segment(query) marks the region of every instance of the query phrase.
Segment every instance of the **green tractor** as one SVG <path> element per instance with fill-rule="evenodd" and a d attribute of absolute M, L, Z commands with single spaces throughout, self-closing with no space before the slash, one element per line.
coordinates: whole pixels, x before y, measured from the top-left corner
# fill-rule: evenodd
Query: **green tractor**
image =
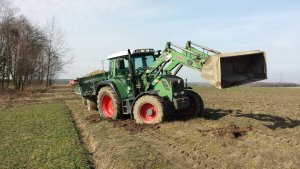
<path fill-rule="evenodd" d="M 118 119 L 125 115 L 130 115 L 136 122 L 142 124 L 153 124 L 160 123 L 168 119 L 171 115 L 189 118 L 196 117 L 202 111 L 204 106 L 201 96 L 192 90 L 182 78 L 177 76 L 182 67 L 186 66 L 201 72 L 204 79 L 218 88 L 226 88 L 265 79 L 267 78 L 265 56 L 264 52 L 257 50 L 253 51 L 229 53 L 222 53 L 212 49 L 187 41 L 185 48 L 178 46 L 168 42 L 163 51 L 156 51 L 153 49 L 143 49 L 129 50 L 114 54 L 108 57 L 109 63 L 109 71 L 101 74 L 76 79 L 73 83 L 75 92 L 83 97 L 83 102 L 88 105 L 88 110 L 98 110 L 101 117 L 113 119 Z"/>

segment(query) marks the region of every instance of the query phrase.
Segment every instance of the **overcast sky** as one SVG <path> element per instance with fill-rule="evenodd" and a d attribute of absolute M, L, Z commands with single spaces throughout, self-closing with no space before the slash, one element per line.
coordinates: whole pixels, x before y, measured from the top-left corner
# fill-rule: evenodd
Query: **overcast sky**
<path fill-rule="evenodd" d="M 184 47 L 186 41 L 190 40 L 218 50 L 224 52 L 259 49 L 267 52 L 268 81 L 278 82 L 282 74 L 283 81 L 300 83 L 300 1 L 258 0 L 226 0 L 188 1 L 172 0 L 168 1 L 150 0 L 48 0 L 13 0 L 14 5 L 20 8 L 20 13 L 25 15 L 42 28 L 54 16 L 60 27 L 65 31 L 65 37 L 75 57 L 73 63 L 66 68 L 59 78 L 74 78 L 79 77 L 97 69 L 101 69 L 101 61 L 111 54 L 120 51 L 137 48 L 148 48 L 163 49 L 168 40 Z M 199 72 L 185 68 L 180 72 L 180 76 L 194 82 L 202 81 Z"/>

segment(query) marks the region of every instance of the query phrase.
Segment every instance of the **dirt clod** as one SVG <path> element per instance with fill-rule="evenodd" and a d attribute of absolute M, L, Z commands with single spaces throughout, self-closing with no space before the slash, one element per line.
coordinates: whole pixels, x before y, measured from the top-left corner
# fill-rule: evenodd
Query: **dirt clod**
<path fill-rule="evenodd" d="M 123 128 L 127 131 L 131 132 L 132 133 L 137 133 L 142 132 L 146 130 L 156 130 L 160 128 L 160 125 L 156 124 L 157 125 L 150 125 L 136 124 L 134 120 L 128 119 L 126 120 L 122 120 L 110 121 L 112 122 L 114 127 L 118 127 Z"/>
<path fill-rule="evenodd" d="M 102 120 L 98 114 L 92 114 L 94 115 L 89 115 L 91 116 L 85 117 L 87 118 L 85 119 L 91 123 L 98 123 L 102 121 Z"/>
<path fill-rule="evenodd" d="M 228 126 L 215 129 L 203 130 L 197 130 L 202 134 L 207 135 L 207 133 L 209 133 L 213 135 L 213 136 L 222 137 L 229 139 L 238 139 L 238 138 L 243 136 L 247 134 L 247 132 L 252 130 L 254 128 L 251 126 L 245 126 L 239 127 L 233 124 L 233 125 Z"/>
<path fill-rule="evenodd" d="M 136 124 L 134 120 L 129 119 L 123 120 L 125 119 L 117 120 L 113 120 L 101 118 L 98 114 L 94 114 L 87 117 L 86 116 L 86 120 L 90 122 L 91 124 L 94 123 L 98 123 L 102 121 L 108 121 L 114 126 L 112 127 L 118 128 L 122 128 L 132 133 L 137 133 L 142 132 L 146 130 L 157 130 L 161 127 L 160 126 L 159 124 L 152 125 L 148 125 Z"/>

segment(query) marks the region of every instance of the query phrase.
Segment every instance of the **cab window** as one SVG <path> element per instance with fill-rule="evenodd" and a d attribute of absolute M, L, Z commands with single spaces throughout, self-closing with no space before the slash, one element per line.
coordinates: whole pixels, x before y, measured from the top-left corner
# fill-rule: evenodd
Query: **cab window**
<path fill-rule="evenodd" d="M 116 75 L 123 75 L 128 74 L 128 59 L 124 58 L 120 58 L 116 60 Z"/>
<path fill-rule="evenodd" d="M 139 68 L 143 67 L 147 67 L 151 65 L 154 61 L 154 56 L 152 55 L 143 55 L 145 56 L 140 56 L 134 57 L 134 62 L 135 70 L 137 70 Z"/>

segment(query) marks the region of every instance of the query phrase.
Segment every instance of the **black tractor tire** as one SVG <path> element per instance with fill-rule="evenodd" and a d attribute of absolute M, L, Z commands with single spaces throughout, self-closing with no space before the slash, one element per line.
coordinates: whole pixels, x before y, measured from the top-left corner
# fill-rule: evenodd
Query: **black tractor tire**
<path fill-rule="evenodd" d="M 106 87 L 101 88 L 98 93 L 97 99 L 97 103 L 98 111 L 101 117 L 112 119 L 117 119 L 121 118 L 122 114 L 121 109 L 121 104 L 118 98 L 118 97 L 114 91 L 111 87 L 106 86 Z"/>
<path fill-rule="evenodd" d="M 87 105 L 87 99 L 84 97 L 82 97 L 82 103 L 85 105 Z"/>
<path fill-rule="evenodd" d="M 163 99 L 161 97 L 152 95 L 144 95 L 139 98 L 134 105 L 133 110 L 133 116 L 137 124 L 155 124 L 160 123 L 168 119 L 168 112 L 166 111 L 167 109 Z"/>
<path fill-rule="evenodd" d="M 90 99 L 87 99 L 87 105 L 88 111 L 90 111 L 97 110 L 97 107 L 96 102 Z"/>
<path fill-rule="evenodd" d="M 189 90 L 187 90 L 187 95 L 189 98 L 189 107 L 185 109 L 183 109 L 177 110 L 176 114 L 174 114 L 178 117 L 183 118 L 194 118 L 196 117 L 203 111 L 204 105 L 203 101 L 200 95 L 197 93 L 193 91 Z"/>

